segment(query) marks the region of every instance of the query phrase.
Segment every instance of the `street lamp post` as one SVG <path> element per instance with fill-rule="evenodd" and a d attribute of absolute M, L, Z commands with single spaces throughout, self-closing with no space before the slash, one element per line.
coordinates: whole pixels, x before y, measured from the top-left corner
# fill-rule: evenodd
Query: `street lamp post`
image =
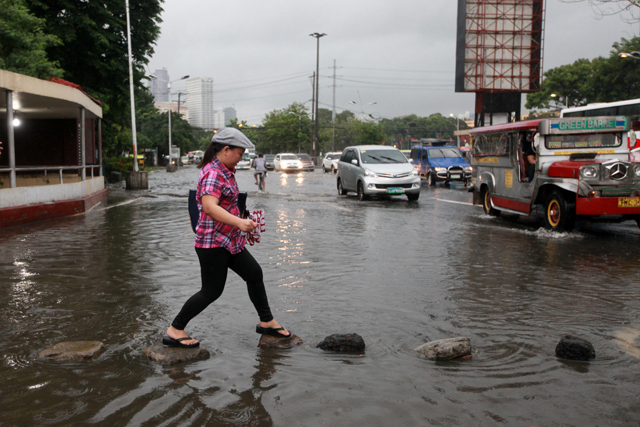
<path fill-rule="evenodd" d="M 319 142 L 318 129 L 319 119 L 318 109 L 319 87 L 319 42 L 320 38 L 328 34 L 322 33 L 316 33 L 318 32 L 308 35 L 317 39 L 317 56 L 316 67 L 315 90 L 315 128 L 314 130 L 315 136 L 313 140 L 312 152 L 312 156 L 315 157 L 316 153 L 316 143 Z"/>
<path fill-rule="evenodd" d="M 159 80 L 164 81 L 168 83 L 169 102 L 168 121 L 168 145 L 169 150 L 168 154 L 169 160 L 168 167 L 171 163 L 172 137 L 172 128 L 171 123 L 172 105 L 171 83 L 189 78 L 191 76 L 187 75 L 175 80 L 169 81 L 159 78 L 154 75 L 150 75 L 150 77 Z M 176 168 L 178 168 L 180 157 L 176 161 Z"/>
<path fill-rule="evenodd" d="M 454 116 L 454 114 L 450 113 L 450 116 L 453 117 L 456 117 L 456 124 L 457 132 L 459 132 L 459 115 L 456 115 Z M 460 148 L 460 139 L 459 135 L 456 135 L 457 139 L 457 147 Z"/>
<path fill-rule="evenodd" d="M 359 104 L 361 108 L 361 115 L 364 119 L 367 116 L 364 111 L 364 107 L 362 103 L 359 91 L 358 92 L 359 99 L 360 103 Z M 369 103 L 368 102 L 367 106 L 377 104 L 377 101 L 374 101 Z M 349 101 L 350 104 L 358 105 L 358 103 L 354 101 Z M 370 113 L 369 116 L 370 117 L 375 120 L 375 119 Z"/>
<path fill-rule="evenodd" d="M 561 102 L 561 100 L 564 100 L 565 102 L 565 108 L 569 108 L 568 107 L 569 102 L 568 97 L 563 97 L 558 95 L 554 93 L 553 93 L 549 96 L 555 99 L 556 98 L 559 100 L 555 102 Z"/>

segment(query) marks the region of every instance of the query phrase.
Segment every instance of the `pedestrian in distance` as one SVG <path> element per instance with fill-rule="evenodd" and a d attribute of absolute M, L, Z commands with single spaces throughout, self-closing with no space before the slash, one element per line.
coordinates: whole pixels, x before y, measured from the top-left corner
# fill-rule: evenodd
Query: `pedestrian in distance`
<path fill-rule="evenodd" d="M 258 179 L 260 174 L 262 174 L 262 186 L 261 190 L 266 190 L 266 175 L 267 171 L 264 158 L 262 153 L 260 153 L 257 158 L 253 159 L 253 166 L 255 170 L 254 172 L 255 184 L 259 185 Z"/>
<path fill-rule="evenodd" d="M 195 249 L 199 260 L 202 280 L 202 288 L 187 300 L 167 331 L 163 339 L 163 344 L 171 347 L 192 348 L 199 346 L 199 341 L 189 337 L 185 330 L 188 323 L 208 306 L 220 297 L 225 287 L 228 269 L 232 270 L 246 282 L 250 298 L 260 318 L 255 332 L 282 338 L 290 337 L 291 333 L 284 328 L 273 318 L 266 294 L 261 267 L 245 247 L 247 241 L 241 232 L 249 233 L 259 225 L 250 219 L 240 217 L 240 209 L 238 205 L 239 190 L 235 177 L 235 167 L 242 158 L 245 150 L 254 147 L 253 143 L 236 128 L 224 128 L 215 134 L 198 167 L 202 169 L 199 178 L 196 197 L 199 211 L 199 217 L 196 229 Z"/>

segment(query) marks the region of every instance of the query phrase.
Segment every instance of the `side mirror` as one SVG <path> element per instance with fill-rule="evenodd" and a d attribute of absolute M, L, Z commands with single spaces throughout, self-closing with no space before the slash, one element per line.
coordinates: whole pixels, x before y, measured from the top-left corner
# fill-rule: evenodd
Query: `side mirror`
<path fill-rule="evenodd" d="M 409 157 L 408 162 L 412 164 L 413 163 L 413 159 L 411 157 L 410 159 Z"/>
<path fill-rule="evenodd" d="M 357 159 L 353 159 L 352 158 L 351 163 L 357 166 L 358 165 L 358 161 Z"/>

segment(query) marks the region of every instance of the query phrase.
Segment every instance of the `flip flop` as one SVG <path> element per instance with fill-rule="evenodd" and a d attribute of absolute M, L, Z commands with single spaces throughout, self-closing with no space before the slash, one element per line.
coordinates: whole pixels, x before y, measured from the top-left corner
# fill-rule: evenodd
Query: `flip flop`
<path fill-rule="evenodd" d="M 256 332 L 259 334 L 268 335 L 277 337 L 282 338 L 290 338 L 292 335 L 291 331 L 289 331 L 289 335 L 284 335 L 278 332 L 279 331 L 284 331 L 285 329 L 284 327 L 276 328 L 264 328 L 257 324 L 256 327 Z"/>
<path fill-rule="evenodd" d="M 175 339 L 165 334 L 162 341 L 163 345 L 170 347 L 185 348 L 194 348 L 199 347 L 200 343 L 199 342 L 191 344 L 182 344 L 182 341 L 190 340 L 194 339 L 190 337 L 186 337 Z"/>

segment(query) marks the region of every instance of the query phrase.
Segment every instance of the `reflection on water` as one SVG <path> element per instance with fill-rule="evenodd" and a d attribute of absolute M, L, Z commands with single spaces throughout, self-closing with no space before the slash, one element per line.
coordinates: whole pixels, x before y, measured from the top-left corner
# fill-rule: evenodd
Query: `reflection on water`
<path fill-rule="evenodd" d="M 214 425 L 218 426 L 343 425 L 568 425 L 636 425 L 640 420 L 637 395 L 640 324 L 637 249 L 640 233 L 633 223 L 606 225 L 582 224 L 571 234 L 547 233 L 533 221 L 486 217 L 480 208 L 468 205 L 471 196 L 463 188 L 424 187 L 418 203 L 408 203 L 404 197 L 363 202 L 337 195 L 333 173 L 269 173 L 267 192 L 257 192 L 251 171 L 238 171 L 239 187 L 249 192 L 249 208 L 266 210 L 267 229 L 260 244 L 248 248 L 262 266 L 270 302 L 278 320 L 302 338 L 306 344 L 291 350 L 260 350 L 254 329 L 257 321 L 243 281 L 231 274 L 222 298 L 191 322 L 187 331 L 212 352 L 211 359 L 164 369 L 142 358 L 142 349 L 157 341 L 186 298 L 199 288 L 199 269 L 187 213 L 187 189 L 194 188 L 199 170 L 189 166 L 173 174 L 152 171 L 149 176 L 151 191 L 133 192 L 110 188 L 108 202 L 86 215 L 0 230 L 0 321 L 5 327 L 0 338 L 3 412 L 0 425 Z M 38 351 L 63 340 L 101 340 L 109 349 L 96 362 L 59 364 L 34 360 Z M 418 358 L 412 350 L 427 341 L 456 336 L 470 336 L 474 350 L 472 361 L 437 363 Z M 598 357 L 592 362 L 569 362 L 554 358 L 555 345 L 564 333 L 580 336 L 593 342 Z M 363 335 L 368 348 L 364 355 L 325 354 L 314 346 L 329 334 L 351 332 Z"/>

